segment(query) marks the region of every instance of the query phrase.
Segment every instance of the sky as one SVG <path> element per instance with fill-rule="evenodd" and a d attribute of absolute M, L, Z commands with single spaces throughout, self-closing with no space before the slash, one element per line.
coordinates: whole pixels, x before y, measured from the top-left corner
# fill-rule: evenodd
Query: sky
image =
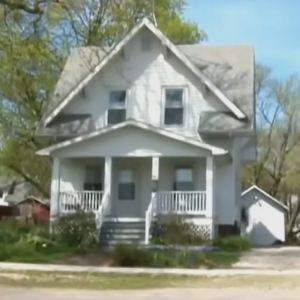
<path fill-rule="evenodd" d="M 199 24 L 200 28 L 204 30 L 208 36 L 207 44 L 249 44 L 255 46 L 255 56 L 257 62 L 270 66 L 277 77 L 284 78 L 293 73 L 300 73 L 300 0 L 187 0 L 187 7 L 185 13 L 186 18 Z"/>

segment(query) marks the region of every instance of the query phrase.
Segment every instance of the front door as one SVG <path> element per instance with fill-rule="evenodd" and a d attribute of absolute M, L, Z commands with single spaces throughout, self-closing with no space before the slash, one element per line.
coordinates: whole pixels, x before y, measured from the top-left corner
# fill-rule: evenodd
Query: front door
<path fill-rule="evenodd" d="M 116 197 L 117 202 L 115 207 L 118 217 L 139 217 L 139 213 L 140 209 L 139 204 L 140 203 L 139 194 L 138 177 L 137 170 L 133 169 L 119 169 L 118 172 L 118 180 Z"/>

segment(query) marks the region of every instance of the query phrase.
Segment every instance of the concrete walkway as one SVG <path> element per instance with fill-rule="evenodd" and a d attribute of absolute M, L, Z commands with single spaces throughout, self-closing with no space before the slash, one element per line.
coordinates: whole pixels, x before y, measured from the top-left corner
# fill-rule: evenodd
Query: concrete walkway
<path fill-rule="evenodd" d="M 287 270 L 291 269 L 296 270 L 300 270 L 300 247 L 289 247 L 283 246 L 285 247 L 265 248 L 261 248 L 253 249 L 247 253 L 243 254 L 239 261 L 233 266 L 234 268 L 253 269 L 260 269 Z"/>
<path fill-rule="evenodd" d="M 210 270 L 200 269 L 165 269 L 143 268 L 130 268 L 108 267 L 95 267 L 63 265 L 35 264 L 14 263 L 10 263 L 0 262 L 0 271 L 34 271 L 57 272 L 68 272 L 73 273 L 80 272 L 107 273 L 132 274 L 140 274 L 163 275 L 178 275 L 201 276 L 225 276 L 248 275 L 300 275 L 300 269 L 288 269 L 284 270 L 264 269 L 214 269 Z"/>
<path fill-rule="evenodd" d="M 134 290 L 102 291 L 67 290 L 49 289 L 32 289 L 4 287 L 0 287 L 1 300 L 13 300 L 17 299 L 28 300 L 63 300 L 67 299 L 80 300 L 122 300 L 127 298 L 131 300 L 171 300 L 194 299 L 217 300 L 251 300 L 255 299 L 266 300 L 299 300 L 300 289 L 269 289 L 265 290 L 259 289 L 242 288 L 222 289 L 177 289 L 179 288 L 169 289 Z"/>

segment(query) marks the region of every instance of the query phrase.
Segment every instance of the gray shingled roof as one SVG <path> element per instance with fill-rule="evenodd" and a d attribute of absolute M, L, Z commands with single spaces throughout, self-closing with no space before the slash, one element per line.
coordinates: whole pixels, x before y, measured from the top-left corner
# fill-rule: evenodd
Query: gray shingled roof
<path fill-rule="evenodd" d="M 218 131 L 253 130 L 255 114 L 254 85 L 254 50 L 252 46 L 217 46 L 195 45 L 178 45 L 179 50 L 187 56 L 198 68 L 202 70 L 213 83 L 220 88 L 220 90 L 246 114 L 249 120 L 244 121 L 240 121 L 227 111 L 217 113 L 211 112 L 203 112 L 199 117 L 199 131 L 204 132 Z M 58 105 L 99 63 L 107 54 L 110 50 L 94 47 L 83 47 L 79 48 L 74 48 L 71 52 L 64 69 L 56 86 L 54 92 L 53 97 L 45 111 L 43 120 L 49 116 L 49 115 Z M 64 129 L 66 135 L 69 129 Z M 52 134 L 50 129 L 49 135 Z"/>
<path fill-rule="evenodd" d="M 203 132 L 208 131 L 221 131 L 252 130 L 254 125 L 255 111 L 254 82 L 254 71 L 255 67 L 254 58 L 254 50 L 253 46 L 243 45 L 213 46 L 191 45 L 182 45 L 178 47 L 198 68 L 202 70 L 213 83 L 233 102 L 247 115 L 248 120 L 244 122 L 237 120 L 232 114 L 227 111 L 221 112 L 203 112 L 199 117 L 199 131 Z"/>

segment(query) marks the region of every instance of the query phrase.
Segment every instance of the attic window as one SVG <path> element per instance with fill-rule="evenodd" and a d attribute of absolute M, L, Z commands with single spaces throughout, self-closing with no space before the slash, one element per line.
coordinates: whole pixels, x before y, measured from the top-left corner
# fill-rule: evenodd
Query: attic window
<path fill-rule="evenodd" d="M 145 36 L 147 37 L 142 37 L 141 42 L 141 48 L 143 52 L 148 52 L 152 50 L 152 41 L 151 37 Z"/>

